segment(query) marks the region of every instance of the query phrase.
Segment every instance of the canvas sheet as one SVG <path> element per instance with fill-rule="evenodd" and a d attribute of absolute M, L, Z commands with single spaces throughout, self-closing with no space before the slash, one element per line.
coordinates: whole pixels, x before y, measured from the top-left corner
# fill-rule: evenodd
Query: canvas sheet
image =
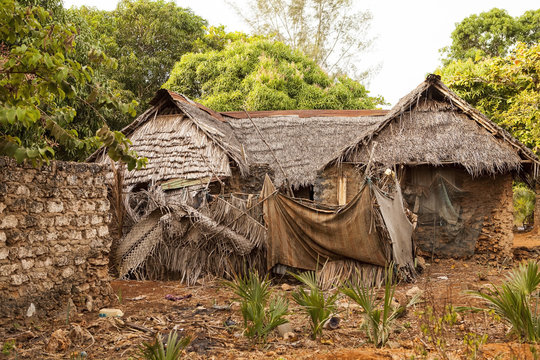
<path fill-rule="evenodd" d="M 351 259 L 374 265 L 385 266 L 390 258 L 385 246 L 377 233 L 372 208 L 372 198 L 369 186 L 364 186 L 360 192 L 344 207 L 330 210 L 326 209 L 320 209 L 300 203 L 280 193 L 275 193 L 275 188 L 268 176 L 266 176 L 260 199 L 265 199 L 263 206 L 265 221 L 268 227 L 268 241 L 267 268 L 271 269 L 276 263 L 302 269 L 315 270 L 317 266 L 321 267 L 327 261 Z"/>
<path fill-rule="evenodd" d="M 397 190 L 393 197 L 386 197 L 377 187 L 373 187 L 376 198 L 387 229 L 390 235 L 392 242 L 392 253 L 394 262 L 401 268 L 406 267 L 414 270 L 413 257 L 412 234 L 414 229 L 413 225 L 406 216 L 399 184 L 396 185 Z"/>

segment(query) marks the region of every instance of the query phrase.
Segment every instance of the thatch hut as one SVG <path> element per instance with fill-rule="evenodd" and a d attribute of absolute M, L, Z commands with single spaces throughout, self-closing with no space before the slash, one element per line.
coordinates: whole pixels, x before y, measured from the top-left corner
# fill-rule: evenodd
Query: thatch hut
<path fill-rule="evenodd" d="M 418 215 L 418 227 L 413 234 L 418 248 L 429 255 L 461 257 L 485 252 L 491 256 L 508 255 L 512 241 L 512 180 L 517 176 L 530 182 L 538 175 L 539 160 L 531 151 L 452 92 L 435 76 L 430 76 L 391 110 L 311 110 L 236 112 L 218 113 L 171 91 L 161 90 L 151 102 L 151 107 L 122 131 L 132 140 L 135 151 L 149 159 L 149 166 L 145 170 L 131 171 L 121 167 L 117 170 L 116 190 L 113 195 L 119 225 L 125 217 L 124 236 L 113 251 L 120 275 L 160 278 L 175 276 L 192 283 L 205 272 L 225 276 L 251 267 L 264 271 L 269 229 L 263 218 L 262 203 L 270 203 L 260 195 L 268 173 L 271 182 L 289 196 L 278 201 L 283 204 L 291 200 L 312 220 L 326 211 L 338 213 L 356 200 L 367 182 L 392 191 L 399 187 L 409 209 Z M 400 232 L 381 219 L 377 226 L 386 241 Z M 108 162 L 103 149 L 92 156 L 90 160 Z M 383 200 L 372 196 L 372 206 L 376 211 Z M 393 205 L 397 209 L 395 214 L 404 212 L 402 206 Z M 402 217 L 398 222 L 408 226 Z"/>
<path fill-rule="evenodd" d="M 429 75 L 425 81 L 398 102 L 384 118 L 373 132 L 357 139 L 353 145 L 347 147 L 325 170 L 329 177 L 343 166 L 355 166 L 361 169 L 370 168 L 370 174 L 396 168 L 409 209 L 418 215 L 418 227 L 414 235 L 417 245 L 424 253 L 441 256 L 465 256 L 477 253 L 489 253 L 491 257 L 510 254 L 513 236 L 512 180 L 517 176 L 531 184 L 533 179 L 537 177 L 540 162 L 533 152 L 462 99 L 444 85 L 436 75 Z M 344 179 L 333 176 L 333 183 L 355 183 L 355 179 Z"/>
<path fill-rule="evenodd" d="M 282 111 L 226 112 L 222 114 L 245 150 L 247 160 L 252 168 L 262 168 L 271 173 L 275 184 L 284 187 L 290 186 L 295 197 L 299 197 L 317 201 L 324 201 L 318 192 L 319 174 L 322 167 L 338 154 L 343 147 L 375 130 L 382 120 L 386 110 L 290 110 Z M 246 180 L 240 179 L 235 184 L 238 190 L 246 190 Z M 262 176 L 256 176 L 256 182 L 261 186 L 265 172 L 258 171 Z M 260 191 L 260 186 L 252 190 Z"/>
<path fill-rule="evenodd" d="M 116 223 L 120 225 L 118 240 L 113 245 L 114 260 L 120 276 L 127 276 L 160 278 L 174 276 L 192 283 L 202 274 L 209 273 L 223 275 L 241 271 L 243 267 L 265 269 L 266 229 L 262 216 L 262 207 L 259 197 L 266 174 L 270 175 L 274 183 L 285 191 L 292 191 L 292 195 L 310 200 L 325 200 L 318 197 L 318 174 L 323 166 L 354 140 L 371 132 L 377 127 L 386 111 L 379 110 L 238 112 L 217 113 L 179 94 L 166 90 L 160 90 L 151 102 L 151 107 L 122 131 L 133 143 L 132 148 L 140 155 L 148 158 L 149 164 L 146 169 L 129 171 L 125 167 L 117 166 L 114 199 Z M 90 161 L 108 162 L 104 148 L 91 156 Z"/>

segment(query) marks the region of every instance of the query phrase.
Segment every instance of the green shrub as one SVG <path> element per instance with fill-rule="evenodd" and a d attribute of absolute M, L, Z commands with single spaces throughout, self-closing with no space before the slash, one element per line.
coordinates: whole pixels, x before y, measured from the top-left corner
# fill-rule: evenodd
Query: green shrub
<path fill-rule="evenodd" d="M 540 340 L 540 317 L 538 313 L 538 308 L 539 294 L 537 290 L 540 283 L 540 273 L 538 267 L 538 263 L 533 260 L 526 264 L 522 264 L 508 275 L 506 280 L 498 287 L 494 287 L 493 291 L 489 294 L 482 293 L 478 291 L 471 291 L 472 294 L 487 301 L 491 309 L 503 319 L 507 321 L 511 326 L 511 331 L 521 338 L 531 342 L 536 342 Z"/>
<path fill-rule="evenodd" d="M 395 286 L 393 283 L 393 264 L 386 269 L 385 276 L 385 290 L 383 299 L 377 300 L 375 288 L 361 282 L 356 282 L 348 281 L 341 287 L 341 292 L 357 303 L 364 311 L 365 320 L 362 327 L 367 333 L 370 340 L 378 347 L 384 346 L 388 340 L 392 325 L 395 319 L 402 313 L 404 309 L 400 307 L 392 308 L 392 302 L 394 298 Z"/>
<path fill-rule="evenodd" d="M 156 335 L 156 340 L 152 343 L 148 343 L 144 342 L 140 351 L 142 357 L 147 360 L 177 360 L 181 358 L 182 352 L 189 344 L 191 340 L 190 337 L 184 337 L 179 339 L 176 331 L 173 331 L 167 336 L 166 347 L 163 343 L 159 335 Z"/>
<path fill-rule="evenodd" d="M 233 290 L 235 294 L 239 297 L 240 307 L 244 322 L 245 334 L 247 337 L 265 341 L 269 333 L 278 326 L 287 322 L 289 322 L 283 317 L 288 314 L 288 301 L 281 297 L 271 297 L 270 284 L 268 276 L 261 278 L 256 270 L 248 273 L 245 277 L 236 276 L 233 281 L 226 281 L 225 285 Z"/>
<path fill-rule="evenodd" d="M 534 213 L 535 203 L 535 199 L 536 197 L 535 192 L 522 183 L 519 183 L 513 187 L 513 195 L 514 217 L 514 223 L 517 225 L 522 225 L 525 223 L 532 223 L 533 221 L 532 217 Z"/>
<path fill-rule="evenodd" d="M 311 320 L 312 338 L 316 339 L 318 335 L 322 334 L 323 325 L 330 319 L 336 308 L 335 304 L 339 293 L 326 297 L 324 293 L 320 288 L 316 273 L 315 271 L 310 271 L 299 274 L 289 273 L 308 288 L 307 289 L 301 288 L 292 294 L 292 296 L 295 302 L 304 308 Z"/>

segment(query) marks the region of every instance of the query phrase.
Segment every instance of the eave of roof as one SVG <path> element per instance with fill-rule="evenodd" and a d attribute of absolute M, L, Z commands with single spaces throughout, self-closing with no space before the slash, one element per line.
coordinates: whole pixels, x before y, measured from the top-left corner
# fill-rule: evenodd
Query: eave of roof
<path fill-rule="evenodd" d="M 278 116 L 297 116 L 301 118 L 318 117 L 341 117 L 382 116 L 387 114 L 389 110 L 271 110 L 269 111 L 250 111 L 246 113 L 245 111 L 239 111 L 221 112 L 220 114 L 226 117 L 239 119 L 248 118 L 248 113 L 250 118 L 260 118 Z"/>

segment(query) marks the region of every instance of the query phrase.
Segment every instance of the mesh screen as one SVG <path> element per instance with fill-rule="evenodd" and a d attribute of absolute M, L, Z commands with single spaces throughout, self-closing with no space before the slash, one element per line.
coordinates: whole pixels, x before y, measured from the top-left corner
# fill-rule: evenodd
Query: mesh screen
<path fill-rule="evenodd" d="M 437 169 L 424 167 L 410 169 L 407 178 L 404 194 L 409 206 L 418 216 L 418 225 L 413 237 L 417 246 L 421 252 L 442 257 L 460 257 L 473 255 L 477 241 L 481 232 L 484 216 L 483 207 L 473 206 L 470 202 L 472 193 L 466 186 L 468 174 L 455 168 L 443 168 Z"/>

